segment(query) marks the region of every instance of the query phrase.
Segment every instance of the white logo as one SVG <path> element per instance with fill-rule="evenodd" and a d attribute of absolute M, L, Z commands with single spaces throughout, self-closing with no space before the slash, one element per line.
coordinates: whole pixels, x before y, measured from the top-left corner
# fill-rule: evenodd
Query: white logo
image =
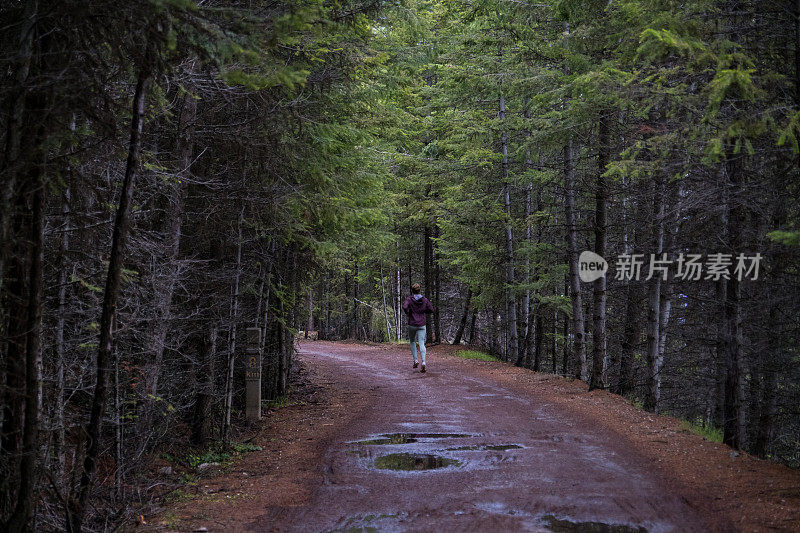
<path fill-rule="evenodd" d="M 607 261 L 599 255 L 590 251 L 583 251 L 579 257 L 579 277 L 583 282 L 590 283 L 604 276 L 609 267 Z"/>

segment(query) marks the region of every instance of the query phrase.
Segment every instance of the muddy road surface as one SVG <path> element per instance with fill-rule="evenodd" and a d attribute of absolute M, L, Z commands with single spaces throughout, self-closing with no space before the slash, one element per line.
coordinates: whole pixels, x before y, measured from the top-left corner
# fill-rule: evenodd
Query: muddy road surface
<path fill-rule="evenodd" d="M 436 346 L 429 350 L 427 374 L 412 368 L 408 346 L 318 342 L 300 343 L 292 395 L 286 405 L 269 411 L 252 442 L 262 449 L 240 458 L 222 472 L 182 487 L 172 502 L 148 523 L 156 529 L 177 531 L 382 532 L 408 531 L 477 532 L 532 531 L 585 532 L 800 531 L 800 478 L 797 471 L 740 453 L 691 433 L 679 420 L 646 412 L 605 391 L 588 391 L 584 383 L 513 367 L 505 363 L 469 360 L 454 356 L 455 346 Z"/>
<path fill-rule="evenodd" d="M 320 374 L 334 377 L 344 389 L 371 391 L 371 399 L 347 425 L 340 428 L 324 454 L 322 483 L 312 493 L 308 504 L 262 517 L 249 527 L 287 531 L 573 531 L 702 531 L 706 529 L 696 513 L 612 433 L 597 425 L 589 426 L 566 410 L 544 400 L 533 389 L 507 387 L 484 375 L 469 371 L 476 363 L 431 354 L 426 374 L 412 368 L 410 354 L 400 350 L 375 350 L 365 346 L 307 342 L 301 347 L 301 361 Z"/>

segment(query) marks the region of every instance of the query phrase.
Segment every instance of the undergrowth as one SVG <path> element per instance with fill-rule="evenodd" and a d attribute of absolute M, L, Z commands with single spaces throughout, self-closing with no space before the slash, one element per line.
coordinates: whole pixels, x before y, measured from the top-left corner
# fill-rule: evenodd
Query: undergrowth
<path fill-rule="evenodd" d="M 684 432 L 689 432 L 698 435 L 711 442 L 722 443 L 723 439 L 723 432 L 721 428 L 718 428 L 710 424 L 707 424 L 701 421 L 693 422 L 686 420 L 682 420 L 680 429 Z"/>
<path fill-rule="evenodd" d="M 162 458 L 174 464 L 183 466 L 193 470 L 202 463 L 217 463 L 223 466 L 229 465 L 236 456 L 263 449 L 259 446 L 248 443 L 237 443 L 226 449 L 219 445 L 200 451 L 192 451 L 182 456 L 176 456 L 166 453 L 162 454 Z"/>
<path fill-rule="evenodd" d="M 498 358 L 493 356 L 486 353 L 473 350 L 459 350 L 454 353 L 458 357 L 469 359 L 485 361 L 499 361 Z"/>

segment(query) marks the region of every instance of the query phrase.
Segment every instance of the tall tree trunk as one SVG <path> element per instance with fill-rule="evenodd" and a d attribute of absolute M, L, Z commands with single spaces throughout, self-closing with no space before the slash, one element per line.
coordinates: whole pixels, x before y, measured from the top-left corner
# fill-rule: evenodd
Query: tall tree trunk
<path fill-rule="evenodd" d="M 360 295 L 360 287 L 358 279 L 358 263 L 357 260 L 354 264 L 353 285 L 353 318 L 352 316 L 353 337 L 357 339 L 360 338 L 359 333 L 361 330 L 361 324 L 360 305 L 359 301 Z"/>
<path fill-rule="evenodd" d="M 724 443 L 736 449 L 744 446 L 742 399 L 742 370 L 743 358 L 741 312 L 741 283 L 733 273 L 726 282 L 725 308 L 725 325 L 724 323 L 726 367 L 723 437 Z M 731 193 L 728 205 L 728 245 L 731 253 L 735 254 L 740 250 L 744 219 L 741 192 L 743 178 L 739 155 L 735 155 L 732 146 L 728 153 L 726 172 Z"/>
<path fill-rule="evenodd" d="M 17 187 L 17 177 L 21 167 L 20 154 L 23 141 L 22 129 L 25 121 L 25 104 L 28 91 L 27 85 L 33 51 L 34 27 L 37 18 L 38 0 L 28 0 L 25 4 L 25 19 L 20 26 L 18 43 L 17 62 L 14 66 L 13 83 L 13 91 L 9 100 L 10 106 L 6 128 L 6 140 L 0 172 L 3 177 L 0 193 L 0 296 L 2 293 L 7 256 L 10 250 L 10 235 L 11 221 L 14 211 L 12 207 L 14 193 Z M 0 328 L 4 323 L 4 301 L 0 297 Z"/>
<path fill-rule="evenodd" d="M 380 280 L 383 312 L 386 324 L 387 342 L 390 342 L 392 338 L 391 333 L 391 326 L 387 310 L 386 292 L 384 283 L 385 283 L 383 272 L 383 264 L 381 261 L 380 274 Z"/>
<path fill-rule="evenodd" d="M 776 411 L 776 403 L 775 392 L 777 388 L 777 373 L 774 369 L 770 368 L 764 372 L 764 381 L 762 389 L 763 393 L 761 400 L 761 410 L 756 429 L 756 435 L 752 449 L 752 453 L 760 457 L 765 457 L 768 451 L 772 436 Z"/>
<path fill-rule="evenodd" d="M 557 309 L 554 309 L 553 316 L 553 323 L 551 333 L 551 343 L 552 373 L 555 374 L 557 373 L 557 339 L 558 313 L 559 313 Z M 538 335 L 537 342 L 542 343 L 541 337 L 543 337 L 543 332 Z M 540 316 L 538 320 L 543 320 Z"/>
<path fill-rule="evenodd" d="M 525 210 L 526 230 L 525 241 L 529 247 L 528 251 L 525 255 L 525 280 L 526 288 L 522 304 L 522 315 L 520 335 L 520 345 L 519 349 L 520 357 L 523 361 L 523 366 L 529 368 L 531 364 L 531 349 L 532 331 L 534 326 L 531 322 L 533 313 L 532 308 L 532 302 L 530 285 L 532 277 L 532 273 L 530 257 L 532 244 L 532 230 L 531 226 L 532 204 L 532 183 L 529 183 L 526 188 Z M 533 166 L 529 154 L 526 158 L 526 168 L 530 169 Z"/>
<path fill-rule="evenodd" d="M 611 381 L 611 392 L 621 395 L 625 395 L 631 392 L 633 388 L 633 368 L 634 356 L 633 351 L 638 342 L 640 333 L 638 291 L 637 287 L 632 279 L 625 279 L 625 294 L 626 300 L 624 329 L 619 351 L 613 350 L 609 359 L 609 367 L 615 370 L 616 374 Z M 629 216 L 628 207 L 628 197 L 633 194 L 629 187 L 629 182 L 623 175 L 622 182 L 623 197 L 622 206 L 622 215 L 624 228 L 623 233 L 624 254 L 630 256 L 633 251 L 632 243 L 635 239 L 635 235 L 630 235 L 634 228 Z"/>
<path fill-rule="evenodd" d="M 284 374 L 285 376 L 286 361 L 284 356 L 285 346 L 285 341 L 284 328 L 277 320 L 275 324 L 276 333 L 276 337 L 278 340 L 276 355 L 277 364 L 276 364 L 275 387 L 275 398 L 281 398 L 284 394 L 285 387 Z M 284 303 L 279 299 L 278 309 L 279 313 L 283 316 Z"/>
<path fill-rule="evenodd" d="M 154 303 L 154 316 L 150 330 L 151 334 L 147 348 L 150 353 L 146 360 L 144 372 L 145 397 L 143 405 L 142 428 L 151 426 L 154 400 L 158 394 L 158 381 L 168 332 L 172 326 L 171 313 L 174 291 L 178 276 L 178 261 L 186 190 L 192 161 L 194 142 L 194 128 L 197 104 L 196 98 L 187 91 L 183 97 L 178 124 L 177 140 L 175 153 L 178 167 L 175 183 L 170 184 L 169 205 L 165 225 L 163 259 L 156 268 L 153 285 Z"/>
<path fill-rule="evenodd" d="M 510 184 L 508 183 L 509 170 L 507 138 L 505 128 L 501 134 L 502 168 L 502 174 L 504 186 L 503 194 L 506 219 L 505 235 L 506 253 L 506 318 L 507 322 L 506 326 L 509 338 L 507 359 L 514 361 L 517 366 L 521 366 L 523 361 L 519 358 L 518 341 L 518 328 L 517 309 L 515 293 L 514 243 L 512 217 Z M 506 107 L 505 96 L 501 93 L 499 98 L 500 106 L 500 112 L 499 117 L 501 121 L 505 120 Z"/>
<path fill-rule="evenodd" d="M 536 318 L 541 310 L 533 310 L 533 297 L 528 302 L 528 309 L 525 313 L 527 321 L 532 321 L 532 323 L 528 324 L 523 327 L 524 337 L 520 342 L 521 348 L 524 352 L 523 368 L 532 368 L 537 357 L 541 359 L 541 354 L 534 353 L 535 340 L 538 333 L 536 329 Z"/>
<path fill-rule="evenodd" d="M 658 349 L 659 357 L 662 362 L 662 367 L 665 356 L 666 342 L 671 310 L 672 289 L 671 285 L 662 283 L 662 286 L 660 302 L 659 322 L 659 342 Z"/>
<path fill-rule="evenodd" d="M 531 254 L 533 249 L 532 226 L 532 196 L 533 184 L 529 181 L 526 187 L 525 206 L 525 241 L 528 247 L 525 257 L 525 280 L 526 288 L 522 305 L 523 313 L 520 348 L 524 367 L 531 368 L 531 344 L 534 336 L 533 327 L 533 304 L 531 296 L 531 282 L 534 275 L 531 266 Z M 527 122 L 531 119 L 530 97 L 526 97 L 523 104 L 524 111 L 523 115 Z M 532 172 L 534 168 L 530 149 L 526 149 L 525 166 L 526 171 Z M 528 131 L 527 135 L 529 139 L 533 132 Z M 537 209 L 540 202 L 537 200 Z"/>
<path fill-rule="evenodd" d="M 715 360 L 714 407 L 712 416 L 714 425 L 719 428 L 724 427 L 725 413 L 725 390 L 726 370 L 727 366 L 726 359 L 726 337 L 725 322 L 726 282 L 723 278 L 715 283 L 714 301 L 718 303 L 715 319 L 717 327 L 715 343 Z"/>
<path fill-rule="evenodd" d="M 356 304 L 355 299 L 351 300 L 351 296 L 355 294 L 351 289 L 352 274 L 345 272 L 343 277 L 344 287 L 344 292 L 346 297 L 346 301 L 342 309 L 344 317 L 339 320 L 344 320 L 344 324 L 342 336 L 346 338 L 354 338 L 353 332 L 354 328 L 353 322 L 355 318 L 353 311 L 350 307 L 351 303 L 354 307 Z"/>
<path fill-rule="evenodd" d="M 599 120 L 598 131 L 598 163 L 596 189 L 595 232 L 595 252 L 603 258 L 606 253 L 606 216 L 608 196 L 608 186 L 603 175 L 610 160 L 610 118 L 605 109 Z M 593 283 L 593 355 L 592 374 L 589 389 L 604 388 L 606 379 L 607 358 L 606 351 L 606 276 L 601 276 Z"/>
<path fill-rule="evenodd" d="M 7 526 L 8 532 L 27 531 L 32 519 L 36 500 L 37 466 L 39 454 L 39 430 L 41 406 L 41 386 L 42 346 L 41 341 L 43 282 L 45 196 L 47 188 L 44 177 L 44 154 L 37 154 L 38 163 L 32 169 L 26 180 L 30 197 L 30 219 L 28 237 L 30 250 L 26 284 L 27 300 L 25 304 L 25 377 L 24 418 L 22 442 L 22 454 L 19 462 L 20 472 L 16 506 Z M 45 135 L 43 130 L 37 137 Z"/>
<path fill-rule="evenodd" d="M 771 305 L 768 319 L 769 327 L 769 334 L 766 353 L 762 357 L 762 363 L 763 383 L 761 388 L 760 411 L 756 424 L 755 437 L 751 450 L 753 454 L 762 457 L 766 455 L 771 442 L 777 406 L 775 393 L 778 386 L 778 373 L 782 359 L 782 337 L 780 327 L 780 306 L 776 303 L 778 295 L 772 295 L 775 299 Z M 775 264 L 773 269 L 773 273 L 780 274 L 783 265 Z M 780 259 L 775 263 L 781 263 Z"/>
<path fill-rule="evenodd" d="M 475 334 L 476 332 L 476 324 L 478 312 L 478 308 L 473 308 L 472 315 L 470 322 L 469 333 L 469 338 L 468 345 L 474 345 L 477 339 Z"/>
<path fill-rule="evenodd" d="M 64 196 L 62 206 L 62 233 L 59 254 L 59 284 L 55 350 L 56 348 L 56 387 L 53 423 L 55 427 L 53 438 L 54 448 L 53 452 L 56 463 L 56 479 L 60 484 L 64 482 L 65 454 L 64 401 L 65 334 L 67 303 L 66 293 L 68 277 L 68 263 L 69 237 L 71 228 L 70 205 L 70 188 L 68 184 L 64 191 Z"/>
<path fill-rule="evenodd" d="M 661 369 L 664 364 L 671 309 L 673 289 L 671 279 L 667 274 L 667 279 L 662 281 L 661 288 L 659 319 L 658 359 Z M 676 195 L 673 189 L 670 189 L 673 195 L 668 202 L 670 204 L 672 213 L 669 229 L 664 229 L 664 242 L 661 250 L 667 253 L 672 253 L 675 241 L 681 226 L 681 218 L 679 198 L 682 196 L 680 190 Z"/>
<path fill-rule="evenodd" d="M 461 341 L 466 325 L 468 317 L 470 312 L 470 308 L 472 296 L 472 291 L 471 287 L 468 287 L 468 291 L 465 300 L 461 319 L 457 330 L 454 338 L 452 344 L 459 345 Z"/>
<path fill-rule="evenodd" d="M 305 338 L 308 339 L 309 333 L 311 331 L 314 329 L 313 306 L 313 296 L 312 289 L 310 286 L 307 292 L 307 308 L 308 314 L 307 321 L 307 325 L 305 333 Z M 383 280 L 381 286 L 383 291 Z M 385 306 L 385 296 L 384 298 L 384 308 Z"/>
<path fill-rule="evenodd" d="M 767 292 L 770 298 L 770 306 L 767 323 L 766 353 L 762 355 L 762 364 L 763 382 L 759 417 L 756 425 L 755 438 L 751 452 L 762 457 L 766 455 L 771 443 L 777 407 L 776 391 L 778 384 L 778 375 L 785 363 L 784 348 L 785 334 L 780 316 L 784 284 L 782 283 L 787 262 L 787 252 L 784 246 L 773 243 L 771 257 L 771 276 L 775 287 Z M 787 198 L 786 189 L 787 180 L 781 179 L 777 188 L 776 203 L 773 213 L 772 228 L 781 229 L 786 225 L 786 202 Z M 798 19 L 798 42 L 800 46 L 800 19 Z M 797 0 L 797 13 L 800 17 L 800 0 Z M 800 71 L 797 77 L 800 81 Z M 796 56 L 800 58 L 800 53 Z"/>
<path fill-rule="evenodd" d="M 16 194 L 13 208 L 14 214 L 12 227 L 10 233 L 16 237 L 9 259 L 7 270 L 8 281 L 3 289 L 2 296 L 5 301 L 4 307 L 9 311 L 5 335 L 5 353 L 3 358 L 5 383 L 4 398 L 3 404 L 2 451 L 13 467 L 19 465 L 16 458 L 20 449 L 23 430 L 24 412 L 26 394 L 25 390 L 27 339 L 29 278 L 31 261 L 30 234 L 33 225 L 26 214 L 28 210 L 26 199 L 29 195 L 29 188 L 26 186 Z M 16 484 L 16 475 L 7 477 L 4 483 Z M 13 494 L 10 487 L 5 493 Z"/>
<path fill-rule="evenodd" d="M 13 83 L 10 95 L 3 157 L 0 161 L 0 239 L 0 330 L 5 338 L 0 344 L 0 360 L 3 364 L 6 379 L 2 410 L 2 435 L 0 447 L 4 455 L 12 455 L 18 451 L 22 429 L 24 388 L 24 317 L 12 308 L 25 306 L 23 273 L 10 255 L 19 252 L 12 249 L 19 246 L 20 240 L 11 227 L 21 207 L 24 214 L 27 210 L 27 206 L 17 204 L 18 179 L 25 166 L 21 153 L 24 144 L 23 135 L 26 102 L 29 96 L 28 80 L 33 53 L 33 44 L 38 5 L 37 0 L 28 0 L 25 4 L 25 19 L 20 26 L 17 61 L 13 66 Z M 36 146 L 28 148 L 27 153 L 36 154 Z M 8 288 L 5 282 L 7 276 L 11 279 L 12 287 Z M 2 483 L 14 483 L 10 478 Z M 10 489 L 1 492 L 12 494 Z M 9 259 L 13 263 L 8 266 Z"/>
<path fill-rule="evenodd" d="M 288 392 L 289 377 L 291 372 L 292 358 L 294 351 L 294 339 L 291 329 L 287 327 L 282 327 L 283 340 L 282 347 L 282 372 L 280 376 L 280 392 L 281 396 L 285 396 Z M 281 305 L 281 316 L 286 318 L 288 324 L 294 324 L 296 316 L 296 304 L 299 293 L 298 253 L 295 251 L 291 253 L 291 266 L 289 272 L 289 285 L 292 295 L 292 305 L 287 316 L 283 302 Z"/>
<path fill-rule="evenodd" d="M 535 336 L 535 346 L 532 366 L 534 371 L 539 371 L 541 367 L 543 359 L 542 345 L 543 339 L 543 326 L 542 311 L 540 307 L 535 314 L 535 322 L 534 326 Z M 553 366 L 555 372 L 555 358 L 553 358 Z"/>
<path fill-rule="evenodd" d="M 570 353 L 569 332 L 570 318 L 566 312 L 562 312 L 564 320 L 563 325 L 563 331 L 562 333 L 564 341 L 563 347 L 562 368 L 562 376 L 568 376 L 569 361 L 571 360 Z M 570 289 L 570 277 L 566 273 L 564 281 L 564 294 L 565 296 L 569 295 Z M 554 326 L 553 334 L 555 339 L 555 324 Z M 556 323 L 557 316 L 553 319 Z"/>
<path fill-rule="evenodd" d="M 649 410 L 657 411 L 660 397 L 662 359 L 659 352 L 661 316 L 661 305 L 662 275 L 655 272 L 649 281 L 648 294 L 647 350 L 646 355 L 648 368 L 647 383 L 647 390 L 644 405 Z M 663 251 L 665 206 L 665 179 L 659 176 L 652 186 L 653 190 L 654 222 L 652 242 L 656 258 L 660 258 Z"/>
<path fill-rule="evenodd" d="M 191 424 L 191 439 L 194 444 L 201 445 L 212 438 L 213 425 L 211 415 L 211 407 L 213 399 L 214 385 L 214 363 L 216 356 L 216 345 L 218 333 L 217 326 L 209 323 L 204 326 L 207 333 L 203 333 L 199 343 L 199 354 L 197 368 L 194 375 L 198 376 L 197 383 L 195 402 Z"/>
<path fill-rule="evenodd" d="M 486 341 L 488 342 L 489 353 L 492 355 L 498 355 L 497 311 L 496 306 L 493 305 L 490 309 L 487 310 L 487 328 L 488 328 Z"/>
<path fill-rule="evenodd" d="M 585 326 L 578 266 L 578 241 L 577 218 L 575 210 L 574 171 L 573 154 L 573 143 L 571 137 L 564 149 L 565 198 L 566 240 L 569 269 L 570 292 L 572 307 L 573 338 L 574 352 L 573 356 L 576 360 L 575 377 L 584 381 L 588 380 L 588 372 L 585 342 Z"/>
<path fill-rule="evenodd" d="M 228 352 L 225 395 L 224 422 L 222 432 L 222 440 L 226 445 L 229 441 L 231 426 L 231 419 L 234 391 L 234 374 L 236 354 L 237 327 L 239 311 L 240 281 L 242 270 L 242 251 L 243 239 L 242 230 L 244 215 L 244 206 L 240 212 L 237 227 L 237 250 L 235 271 L 232 292 L 232 301 L 230 315 L 230 324 L 228 344 Z"/>
<path fill-rule="evenodd" d="M 318 310 L 317 311 L 314 325 L 317 332 L 317 339 L 322 339 L 321 334 L 323 328 L 324 330 L 324 282 L 321 278 L 317 280 L 316 287 L 316 294 L 315 299 Z M 325 275 L 327 276 L 327 270 Z M 263 332 L 262 334 L 262 340 L 263 338 Z"/>
<path fill-rule="evenodd" d="M 648 306 L 647 353 L 646 351 L 648 368 L 647 381 L 647 392 L 644 404 L 646 409 L 657 411 L 660 396 L 661 378 L 661 361 L 658 348 L 660 337 L 659 328 L 660 324 L 661 294 L 660 290 L 661 284 L 661 277 L 656 277 L 649 282 Z"/>
<path fill-rule="evenodd" d="M 640 290 L 637 284 L 629 281 L 626 287 L 626 298 L 625 323 L 620 350 L 619 374 L 616 386 L 612 391 L 623 396 L 632 393 L 634 386 L 634 352 L 639 342 L 639 338 L 641 334 L 640 318 Z"/>
<path fill-rule="evenodd" d="M 433 268 L 433 245 L 430 225 L 426 225 L 424 229 L 424 247 L 423 276 L 424 280 L 423 285 L 424 295 L 427 299 L 432 300 L 433 286 L 432 288 Z M 433 343 L 433 327 L 426 327 L 426 343 Z"/>
<path fill-rule="evenodd" d="M 78 533 L 81 529 L 100 450 L 100 436 L 108 395 L 109 370 L 111 361 L 113 336 L 112 326 L 116 312 L 117 302 L 120 290 L 126 238 L 128 233 L 130 208 L 134 187 L 136 171 L 138 166 L 145 106 L 146 88 L 150 75 L 146 67 L 139 72 L 133 100 L 131 132 L 128 154 L 120 198 L 115 220 L 100 325 L 100 335 L 96 365 L 96 381 L 89 422 L 86 428 L 85 433 L 88 443 L 85 455 L 77 499 L 73 499 L 72 504 L 71 519 L 68 523 L 68 530 Z"/>
<path fill-rule="evenodd" d="M 441 277 L 441 271 L 438 254 L 435 243 L 432 243 L 432 256 L 434 263 L 434 299 L 433 304 L 434 310 L 433 314 L 434 338 L 434 343 L 438 344 L 441 343 L 441 330 L 440 295 L 441 289 L 440 285 Z M 434 226 L 434 232 L 436 237 L 439 238 L 439 232 L 438 221 Z"/>
<path fill-rule="evenodd" d="M 124 455 L 123 450 L 124 430 L 121 411 L 122 405 L 120 389 L 119 368 L 119 355 L 117 350 L 114 350 L 113 365 L 113 409 L 112 418 L 114 426 L 114 450 L 113 454 L 115 467 L 114 472 L 114 500 L 116 503 L 123 501 Z"/>
<path fill-rule="evenodd" d="M 400 259 L 398 252 L 396 275 L 395 301 L 396 305 L 395 309 L 396 323 L 395 322 L 396 330 L 396 337 L 399 342 L 402 336 L 401 328 L 402 316 L 402 300 L 401 285 L 402 281 Z"/>
<path fill-rule="evenodd" d="M 268 400 L 274 399 L 274 384 L 271 378 L 272 374 L 271 349 L 271 316 L 270 312 L 271 308 L 272 284 L 273 274 L 275 259 L 275 241 L 270 239 L 268 255 L 268 265 L 265 276 L 264 284 L 266 288 L 264 296 L 264 302 L 261 331 L 262 329 L 260 352 L 264 369 L 262 375 L 262 398 Z M 327 324 L 320 324 L 319 331 L 320 339 L 324 339 L 325 332 L 327 328 Z M 329 270 L 326 274 L 326 283 L 329 283 Z"/>
<path fill-rule="evenodd" d="M 326 294 L 325 329 L 325 339 L 328 339 L 328 333 L 331 327 L 330 323 L 331 321 L 331 314 L 332 310 L 330 296 L 330 284 L 331 274 L 329 269 L 326 278 Z"/>

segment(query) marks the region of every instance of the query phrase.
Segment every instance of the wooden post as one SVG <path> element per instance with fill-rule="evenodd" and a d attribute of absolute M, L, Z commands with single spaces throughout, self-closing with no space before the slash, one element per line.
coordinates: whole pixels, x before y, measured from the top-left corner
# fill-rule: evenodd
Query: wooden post
<path fill-rule="evenodd" d="M 247 328 L 246 371 L 246 418 L 248 422 L 255 422 L 261 420 L 261 371 L 260 338 L 261 332 L 259 327 Z"/>

